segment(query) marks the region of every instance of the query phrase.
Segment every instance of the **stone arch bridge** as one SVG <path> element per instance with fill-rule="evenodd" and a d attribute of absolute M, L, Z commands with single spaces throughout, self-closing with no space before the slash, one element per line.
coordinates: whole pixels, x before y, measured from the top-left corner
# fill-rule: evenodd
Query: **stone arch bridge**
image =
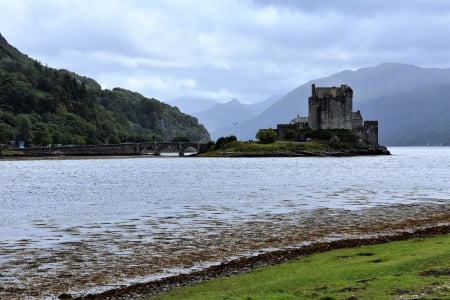
<path fill-rule="evenodd" d="M 195 152 L 199 153 L 206 152 L 207 148 L 206 144 L 199 143 L 185 142 L 176 142 L 154 143 L 151 142 L 147 143 L 138 143 L 136 150 L 137 154 L 150 154 L 159 155 L 163 152 L 178 153 L 179 156 L 184 156 L 185 152 L 189 151 L 190 152 Z"/>
<path fill-rule="evenodd" d="M 179 156 L 184 156 L 186 152 L 199 153 L 207 152 L 207 144 L 203 143 L 181 142 L 145 142 L 143 143 L 128 143 L 105 145 L 66 146 L 43 147 L 39 147 L 20 149 L 15 149 L 27 155 L 34 156 L 53 156 L 57 155 L 78 156 L 111 156 L 116 155 L 120 156 L 133 155 L 144 155 L 146 154 L 161 155 L 161 153 L 178 153 Z"/>

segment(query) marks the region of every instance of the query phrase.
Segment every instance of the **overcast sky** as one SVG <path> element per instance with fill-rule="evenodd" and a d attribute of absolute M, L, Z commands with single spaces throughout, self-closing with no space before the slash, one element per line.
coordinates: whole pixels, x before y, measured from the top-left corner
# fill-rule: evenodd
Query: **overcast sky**
<path fill-rule="evenodd" d="M 24 53 L 52 67 L 68 69 L 82 75 L 94 78 L 105 88 L 124 87 L 164 101 L 179 97 L 201 97 L 224 101 L 236 98 L 246 103 L 264 100 L 274 94 L 287 92 L 309 80 L 330 75 L 343 70 L 372 66 L 385 62 L 400 62 L 426 67 L 450 68 L 450 0 L 284 0 L 48 0 L 0 0 L 0 32 L 12 44 Z"/>

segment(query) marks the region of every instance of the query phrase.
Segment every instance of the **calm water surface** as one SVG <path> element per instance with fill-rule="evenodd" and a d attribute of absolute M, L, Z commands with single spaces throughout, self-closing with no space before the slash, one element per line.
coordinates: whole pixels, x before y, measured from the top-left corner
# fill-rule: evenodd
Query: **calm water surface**
<path fill-rule="evenodd" d="M 75 242 L 95 244 L 99 247 L 104 246 L 98 237 L 112 234 L 115 241 L 136 241 L 156 244 L 187 239 L 192 236 L 251 221 L 260 222 L 278 220 L 287 223 L 290 216 L 324 208 L 331 209 L 360 210 L 383 205 L 405 204 L 419 202 L 450 202 L 450 148 L 446 147 L 408 148 L 390 148 L 392 156 L 336 158 L 221 158 L 158 157 L 91 159 L 0 160 L 0 280 L 4 285 L 16 283 L 23 284 L 18 273 L 26 274 L 30 268 L 20 267 L 19 259 L 32 261 L 34 256 L 51 256 L 52 251 L 65 248 Z M 134 251 L 132 247 L 123 248 L 112 242 L 106 244 L 110 253 L 128 254 Z M 51 273 L 51 265 L 43 269 L 43 274 Z"/>

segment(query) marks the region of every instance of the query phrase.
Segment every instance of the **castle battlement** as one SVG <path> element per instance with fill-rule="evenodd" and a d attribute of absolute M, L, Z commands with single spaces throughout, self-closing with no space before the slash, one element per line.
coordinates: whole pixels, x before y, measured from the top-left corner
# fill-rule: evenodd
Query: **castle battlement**
<path fill-rule="evenodd" d="M 351 130 L 357 134 L 364 140 L 376 145 L 378 144 L 378 121 L 364 121 L 360 111 L 353 112 L 353 90 L 347 85 L 342 85 L 339 87 L 317 87 L 312 83 L 311 90 L 311 95 L 308 99 L 308 118 L 297 117 L 297 119 L 302 121 L 301 126 L 292 123 L 288 125 L 278 124 L 278 136 L 282 137 L 286 136 L 286 130 L 299 130 L 302 128 L 308 127 L 313 130 L 342 129 Z"/>
<path fill-rule="evenodd" d="M 312 95 L 315 95 L 317 99 L 329 97 L 337 98 L 341 98 L 344 99 L 348 94 L 353 93 L 352 89 L 346 85 L 341 85 L 341 87 L 316 87 L 315 84 L 312 84 Z"/>

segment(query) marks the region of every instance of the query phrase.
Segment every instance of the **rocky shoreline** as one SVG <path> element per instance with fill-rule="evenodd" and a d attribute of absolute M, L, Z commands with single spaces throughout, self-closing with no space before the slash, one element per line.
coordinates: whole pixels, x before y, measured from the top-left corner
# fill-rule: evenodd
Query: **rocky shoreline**
<path fill-rule="evenodd" d="M 364 223 L 356 218 L 354 226 L 343 228 L 333 228 L 332 224 L 328 224 L 328 229 L 321 225 L 311 224 L 310 230 L 317 230 L 317 232 L 304 232 L 306 244 L 288 247 L 281 249 L 263 252 L 250 256 L 241 257 L 186 274 L 181 274 L 150 281 L 123 286 L 98 293 L 89 293 L 80 296 L 68 293 L 59 294 L 59 299 L 136 299 L 154 296 L 167 292 L 176 287 L 195 284 L 208 279 L 229 276 L 244 273 L 256 268 L 288 262 L 298 257 L 336 249 L 383 243 L 395 241 L 450 233 L 450 212 L 446 203 L 442 204 L 424 204 L 402 205 L 369 209 L 364 214 Z M 346 216 L 350 219 L 362 214 L 351 212 Z M 337 218 L 344 217 L 344 214 L 335 217 Z M 368 215 L 372 216 L 371 220 L 367 219 Z M 327 221 L 337 220 L 332 218 Z M 391 222 L 387 221 L 392 218 Z"/>
<path fill-rule="evenodd" d="M 169 291 L 177 287 L 192 285 L 210 279 L 235 275 L 245 273 L 257 268 L 289 262 L 299 257 L 332 250 L 337 249 L 355 247 L 366 245 L 371 245 L 415 238 L 420 238 L 442 234 L 450 234 L 450 225 L 442 225 L 440 226 L 430 227 L 416 230 L 412 232 L 405 231 L 392 235 L 388 235 L 366 238 L 358 238 L 339 240 L 327 242 L 320 242 L 294 249 L 280 250 L 266 253 L 250 257 L 241 258 L 225 263 L 216 266 L 212 266 L 204 270 L 186 274 L 177 275 L 154 281 L 136 284 L 123 288 L 114 289 L 98 294 L 89 294 L 79 297 L 73 297 L 69 294 L 62 294 L 57 298 L 62 299 L 95 300 L 100 299 L 135 299 L 156 296 Z"/>
<path fill-rule="evenodd" d="M 280 150 L 280 149 L 269 151 L 262 150 L 258 151 L 229 149 L 222 151 L 216 151 L 199 154 L 198 156 L 215 157 L 339 157 L 362 156 L 389 155 L 391 154 L 387 147 L 380 145 L 376 145 L 348 143 L 342 143 L 338 145 L 332 144 L 327 144 L 328 146 L 323 149 L 314 151 L 307 151 L 298 149 L 292 150 Z"/>
<path fill-rule="evenodd" d="M 293 152 L 289 151 L 280 151 L 268 153 L 237 152 L 230 151 L 226 152 L 219 153 L 215 155 L 207 155 L 210 157 L 214 156 L 215 157 L 342 157 L 365 156 L 386 155 L 390 155 L 389 151 L 382 148 L 375 148 L 371 149 L 361 149 L 357 150 L 337 151 L 322 151 L 318 152 L 298 151 Z"/>

